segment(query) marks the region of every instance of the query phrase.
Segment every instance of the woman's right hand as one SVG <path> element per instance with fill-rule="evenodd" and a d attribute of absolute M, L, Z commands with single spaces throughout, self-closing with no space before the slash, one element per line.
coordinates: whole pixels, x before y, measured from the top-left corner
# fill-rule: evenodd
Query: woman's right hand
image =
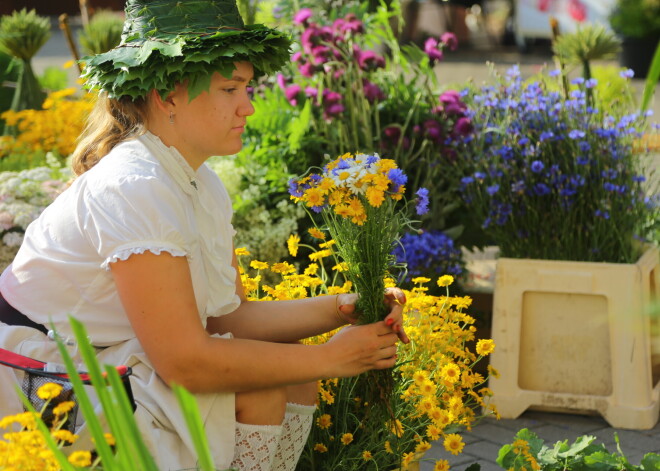
<path fill-rule="evenodd" d="M 329 357 L 330 361 L 328 377 L 348 377 L 355 376 L 369 370 L 390 368 L 395 366 L 398 336 L 384 321 L 356 326 L 347 326 L 335 334 L 324 346 L 330 353 Z"/>

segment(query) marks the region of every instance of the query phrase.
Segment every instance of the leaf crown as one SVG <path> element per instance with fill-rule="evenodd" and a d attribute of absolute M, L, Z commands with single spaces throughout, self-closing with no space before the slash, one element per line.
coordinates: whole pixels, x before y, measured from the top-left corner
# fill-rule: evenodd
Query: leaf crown
<path fill-rule="evenodd" d="M 212 73 L 216 71 L 229 78 L 235 68 L 234 62 L 245 61 L 252 63 L 256 77 L 278 71 L 289 59 L 291 39 L 282 32 L 260 25 L 244 25 L 236 4 L 234 0 L 128 0 L 125 9 L 126 15 L 120 45 L 105 53 L 83 58 L 85 65 L 82 75 L 86 88 L 106 92 L 110 98 L 130 97 L 134 99 L 144 96 L 154 88 L 164 97 L 173 90 L 176 83 L 187 80 L 190 100 L 209 87 Z"/>

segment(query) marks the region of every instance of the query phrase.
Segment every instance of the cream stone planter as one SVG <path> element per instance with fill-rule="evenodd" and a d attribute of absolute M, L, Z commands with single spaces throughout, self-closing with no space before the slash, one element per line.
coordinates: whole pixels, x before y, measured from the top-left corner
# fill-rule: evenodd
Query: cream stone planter
<path fill-rule="evenodd" d="M 492 336 L 497 347 L 491 357 L 491 365 L 499 371 L 501 377 L 489 381 L 494 394 L 493 401 L 503 418 L 516 418 L 528 408 L 601 414 L 613 427 L 632 429 L 651 429 L 658 422 L 660 407 L 660 319 L 650 315 L 651 302 L 660 300 L 660 261 L 658 248 L 651 248 L 634 264 L 622 264 L 552 261 L 500 258 L 497 262 L 493 307 Z"/>

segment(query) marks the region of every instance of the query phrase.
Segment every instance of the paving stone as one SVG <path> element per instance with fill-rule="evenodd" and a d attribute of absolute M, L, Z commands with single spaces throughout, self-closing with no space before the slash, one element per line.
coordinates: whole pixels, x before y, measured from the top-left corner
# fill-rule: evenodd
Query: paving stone
<path fill-rule="evenodd" d="M 572 429 L 579 433 L 584 434 L 609 426 L 607 422 L 602 417 L 598 416 L 558 413 L 554 413 L 539 411 L 527 411 L 522 415 L 528 419 L 540 423 L 544 423 Z"/>
<path fill-rule="evenodd" d="M 656 436 L 654 437 L 642 431 L 622 430 L 618 430 L 617 432 L 620 442 L 623 451 L 630 450 L 635 450 L 647 453 L 651 452 L 660 453 L 660 437 Z"/>
<path fill-rule="evenodd" d="M 487 419 L 491 423 L 494 423 L 501 427 L 506 428 L 514 432 L 514 434 L 519 430 L 523 428 L 533 429 L 534 428 L 545 424 L 545 422 L 539 420 L 533 416 L 529 416 L 525 413 L 516 419 L 499 419 L 499 420 L 490 418 L 486 419 L 483 423 L 486 423 Z"/>
<path fill-rule="evenodd" d="M 480 441 L 467 446 L 464 448 L 463 453 L 478 457 L 479 459 L 489 461 L 495 463 L 501 446 L 500 444 L 497 444 L 486 441 Z"/>
<path fill-rule="evenodd" d="M 516 432 L 510 428 L 502 427 L 496 422 L 485 422 L 475 427 L 474 427 L 470 434 L 479 438 L 493 443 L 500 444 L 511 442 Z"/>

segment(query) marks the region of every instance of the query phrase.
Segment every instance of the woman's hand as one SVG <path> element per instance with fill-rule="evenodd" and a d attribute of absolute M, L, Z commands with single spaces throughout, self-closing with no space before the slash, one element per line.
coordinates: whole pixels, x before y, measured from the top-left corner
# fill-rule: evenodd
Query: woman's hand
<path fill-rule="evenodd" d="M 385 324 L 390 327 L 392 332 L 396 333 L 400 340 L 404 343 L 409 343 L 409 339 L 403 327 L 403 306 L 406 301 L 405 293 L 399 288 L 387 288 L 385 293 L 384 302 L 390 309 L 390 313 L 384 319 Z M 358 298 L 358 294 L 352 293 L 339 294 L 337 298 L 337 309 L 346 322 L 353 325 L 357 322 L 359 315 L 355 308 L 355 304 Z"/>
<path fill-rule="evenodd" d="M 397 336 L 383 320 L 375 323 L 357 326 L 348 326 L 336 333 L 323 347 L 330 351 L 330 363 L 328 367 L 328 377 L 351 377 L 373 369 L 384 369 L 393 367 L 396 362 L 396 344 L 398 340 Z"/>

